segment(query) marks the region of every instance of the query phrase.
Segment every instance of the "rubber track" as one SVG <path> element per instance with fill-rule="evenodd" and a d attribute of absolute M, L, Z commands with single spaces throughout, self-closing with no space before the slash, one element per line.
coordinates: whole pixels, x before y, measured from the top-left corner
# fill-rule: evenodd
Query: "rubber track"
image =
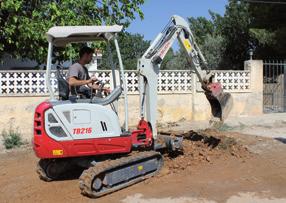
<path fill-rule="evenodd" d="M 153 151 L 150 151 L 146 152 L 140 152 L 134 155 L 132 155 L 114 160 L 110 160 L 99 163 L 92 167 L 91 167 L 83 172 L 79 179 L 81 181 L 79 181 L 81 192 L 84 195 L 95 198 L 105 195 L 129 186 L 136 183 L 153 176 L 159 171 L 163 164 L 163 159 L 160 153 L 158 152 Z M 161 157 L 161 163 L 156 171 L 151 173 L 144 176 L 140 176 L 127 182 L 113 187 L 109 189 L 105 189 L 105 190 L 101 192 L 97 192 L 92 190 L 92 184 L 95 177 L 99 174 L 103 173 L 104 171 L 108 171 L 122 166 L 131 164 L 132 162 L 136 162 L 143 159 L 147 158 L 156 157 Z"/>
<path fill-rule="evenodd" d="M 53 179 L 47 176 L 47 175 L 44 168 L 46 168 L 46 167 L 48 164 L 47 160 L 46 162 L 42 160 L 40 160 L 37 164 L 37 168 L 36 170 L 40 178 L 41 179 L 48 182 L 52 181 Z"/>

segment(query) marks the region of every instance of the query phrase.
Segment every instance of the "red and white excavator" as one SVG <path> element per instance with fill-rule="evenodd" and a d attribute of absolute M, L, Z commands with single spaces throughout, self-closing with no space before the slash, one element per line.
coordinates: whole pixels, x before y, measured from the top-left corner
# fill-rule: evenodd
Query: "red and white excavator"
<path fill-rule="evenodd" d="M 53 27 L 47 32 L 47 36 L 49 44 L 47 61 L 46 84 L 50 93 L 50 99 L 39 104 L 35 110 L 34 117 L 34 127 L 33 148 L 36 156 L 40 158 L 37 170 L 41 179 L 48 181 L 60 179 L 77 165 L 84 169 L 79 179 L 82 194 L 92 197 L 99 197 L 128 186 L 150 177 L 157 173 L 163 165 L 163 160 L 160 151 L 174 151 L 182 149 L 182 138 L 166 136 L 157 134 L 156 120 L 157 102 L 157 81 L 161 62 L 173 43 L 177 39 L 185 50 L 188 61 L 191 69 L 196 73 L 212 109 L 212 122 L 221 123 L 227 117 L 232 105 L 232 96 L 228 93 L 224 93 L 220 84 L 212 82 L 213 75 L 200 67 L 208 65 L 197 45 L 187 22 L 179 16 L 172 16 L 170 21 L 163 31 L 159 34 L 138 62 L 140 105 L 141 109 L 137 129 L 129 130 L 128 119 L 127 91 L 123 65 L 117 40 L 117 34 L 122 30 L 122 26 L 117 25 L 109 26 L 73 26 Z M 116 84 L 115 66 L 112 62 L 113 91 L 105 98 L 95 97 L 84 99 L 78 96 L 69 95 L 69 90 L 66 82 L 59 73 L 58 79 L 59 89 L 59 97 L 55 97 L 50 81 L 53 47 L 61 47 L 71 43 L 96 41 L 97 40 L 107 41 L 107 45 L 113 41 L 116 48 L 119 63 L 120 83 Z M 124 99 L 125 109 L 125 116 L 124 126 L 120 125 L 116 104 L 121 94 Z"/>

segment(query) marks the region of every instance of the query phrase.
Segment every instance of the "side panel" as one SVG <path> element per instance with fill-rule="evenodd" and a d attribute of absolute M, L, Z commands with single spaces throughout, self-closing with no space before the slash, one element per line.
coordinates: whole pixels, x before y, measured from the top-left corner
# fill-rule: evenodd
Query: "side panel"
<path fill-rule="evenodd" d="M 56 141 L 51 138 L 44 133 L 41 135 L 35 135 L 34 140 L 33 148 L 37 157 L 42 158 L 40 159 L 47 158 L 59 158 L 68 157 L 87 156 L 107 154 L 126 153 L 130 152 L 132 144 L 130 137 L 103 138 L 99 139 L 80 140 L 70 141 Z"/>
<path fill-rule="evenodd" d="M 113 137 L 117 137 L 121 135 L 121 130 L 118 116 L 110 109 L 101 105 L 84 103 L 76 103 L 72 104 L 57 105 L 52 108 L 53 109 L 63 126 L 69 134 L 71 138 L 76 140 L 83 139 L 104 138 Z M 49 127 L 47 123 L 46 128 Z M 61 140 L 60 138 L 55 140 Z"/>
<path fill-rule="evenodd" d="M 40 158 L 60 158 L 67 157 L 88 156 L 106 154 L 127 153 L 131 151 L 132 141 L 131 136 L 120 137 L 121 133 L 116 115 L 108 109 L 104 111 L 105 108 L 90 107 L 80 104 L 76 105 L 72 104 L 58 105 L 54 106 L 48 102 L 43 102 L 36 108 L 34 116 L 34 131 L 33 148 L 36 155 Z M 74 141 L 70 133 L 72 129 L 81 127 L 83 125 L 91 125 L 100 119 L 107 122 L 110 121 L 106 126 L 101 124 L 97 125 L 99 129 L 95 129 L 91 134 L 75 135 L 76 139 Z M 96 119 L 96 115 L 99 115 L 97 109 L 104 115 Z M 69 123 L 69 126 L 65 127 L 65 123 Z M 86 137 L 80 140 L 80 136 Z M 55 113 L 54 109 L 56 109 L 58 114 Z M 73 120 L 72 116 L 76 116 Z M 100 132 L 98 137 L 97 132 Z M 90 112 L 88 108 L 92 109 Z M 90 132 L 88 130 L 83 132 Z M 110 136 L 111 137 L 105 137 L 103 136 Z M 108 130 L 101 130 L 106 129 Z"/>

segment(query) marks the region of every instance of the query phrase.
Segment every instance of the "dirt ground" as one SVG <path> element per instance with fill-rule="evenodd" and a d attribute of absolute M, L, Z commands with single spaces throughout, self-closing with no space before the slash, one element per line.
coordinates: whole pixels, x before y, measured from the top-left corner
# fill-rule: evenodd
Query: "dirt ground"
<path fill-rule="evenodd" d="M 176 156 L 164 156 L 164 166 L 160 173 L 155 177 L 98 199 L 90 199 L 80 194 L 78 179 L 50 182 L 45 182 L 40 180 L 35 170 L 36 164 L 38 160 L 34 155 L 31 147 L 14 150 L 0 154 L 0 190 L 1 202 L 97 202 L 123 202 L 128 203 L 139 202 L 143 203 L 156 202 L 231 202 L 286 202 L 286 139 L 277 139 L 261 137 L 231 132 L 211 130 L 197 131 L 172 131 L 164 129 L 172 136 L 176 135 L 184 136 L 184 154 Z"/>

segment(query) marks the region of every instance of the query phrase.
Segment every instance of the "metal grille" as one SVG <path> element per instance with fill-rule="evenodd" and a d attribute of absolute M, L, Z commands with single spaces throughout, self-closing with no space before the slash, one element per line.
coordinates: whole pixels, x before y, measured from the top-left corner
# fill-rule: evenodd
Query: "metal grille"
<path fill-rule="evenodd" d="M 67 135 L 61 126 L 52 126 L 54 127 L 50 127 L 49 129 L 52 134 L 57 137 L 67 137 Z"/>
<path fill-rule="evenodd" d="M 265 113 L 276 112 L 286 112 L 286 77 L 285 79 L 286 71 L 286 60 L 265 60 L 263 64 L 263 99 L 264 111 Z"/>

